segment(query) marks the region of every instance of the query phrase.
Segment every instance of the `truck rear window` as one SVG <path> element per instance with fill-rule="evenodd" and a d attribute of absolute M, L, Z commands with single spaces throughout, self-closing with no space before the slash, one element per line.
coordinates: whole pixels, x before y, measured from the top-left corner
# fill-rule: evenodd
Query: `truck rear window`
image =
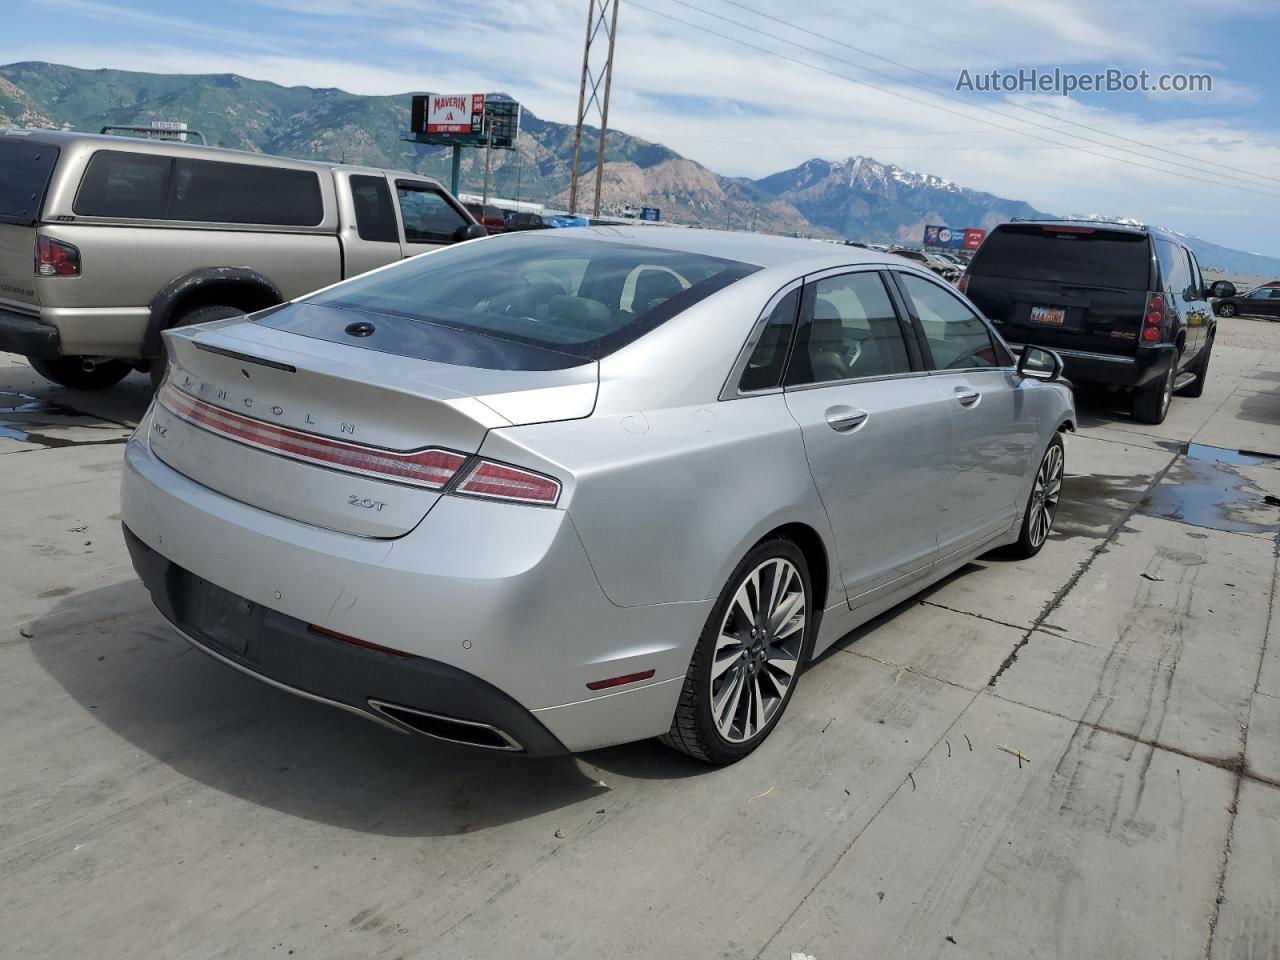
<path fill-rule="evenodd" d="M 1060 232 L 1037 225 L 1016 224 L 997 227 L 987 238 L 974 257 L 969 269 L 971 276 L 1049 282 L 1131 290 L 1147 290 L 1150 281 L 1151 249 L 1146 234 L 1087 228 L 1090 232 Z"/>
<path fill-rule="evenodd" d="M 313 171 L 102 149 L 91 157 L 73 205 L 77 215 L 137 219 L 286 226 L 315 226 L 323 220 L 323 204 L 318 175 Z"/>
<path fill-rule="evenodd" d="M 0 222 L 28 225 L 36 222 L 39 217 L 44 198 L 59 152 L 57 147 L 13 137 L 0 138 Z"/>
<path fill-rule="evenodd" d="M 310 297 L 302 302 L 396 318 L 406 323 L 402 347 L 385 338 L 356 345 L 414 356 L 423 329 L 444 327 L 462 334 L 505 341 L 582 360 L 598 359 L 636 339 L 696 303 L 759 269 L 754 265 L 688 252 L 607 241 L 587 236 L 563 237 L 537 232 L 498 237 L 447 248 L 350 281 Z M 267 325 L 289 324 L 292 332 L 325 338 L 323 331 L 300 328 L 293 318 L 276 313 L 260 321 Z"/>

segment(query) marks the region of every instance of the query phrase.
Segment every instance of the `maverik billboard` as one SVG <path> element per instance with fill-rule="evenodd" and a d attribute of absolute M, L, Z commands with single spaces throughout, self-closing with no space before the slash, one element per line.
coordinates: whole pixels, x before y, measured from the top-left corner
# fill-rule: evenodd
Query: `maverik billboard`
<path fill-rule="evenodd" d="M 975 250 L 981 246 L 986 234 L 985 228 L 956 228 L 940 225 L 926 225 L 924 229 L 923 246 L 928 247 L 938 247 L 954 249 Z"/>

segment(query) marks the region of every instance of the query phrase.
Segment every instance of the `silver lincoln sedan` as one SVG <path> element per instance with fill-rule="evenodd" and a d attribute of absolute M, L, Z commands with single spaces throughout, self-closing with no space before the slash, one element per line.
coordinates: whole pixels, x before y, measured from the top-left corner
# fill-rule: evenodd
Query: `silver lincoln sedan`
<path fill-rule="evenodd" d="M 126 450 L 122 515 L 132 560 L 158 608 L 186 640 L 215 659 L 285 690 L 346 709 L 394 729 L 497 750 L 547 755 L 654 737 L 710 763 L 733 762 L 757 747 L 781 719 L 807 663 L 852 629 L 991 549 L 1029 558 L 1046 543 L 1058 504 L 1065 462 L 1061 432 L 1075 427 L 1073 400 L 1056 355 L 1029 346 L 1018 361 L 968 301 L 924 269 L 888 254 L 819 242 L 670 228 L 601 228 L 516 233 L 464 243 L 390 266 L 256 314 L 167 332 L 171 372 Z"/>

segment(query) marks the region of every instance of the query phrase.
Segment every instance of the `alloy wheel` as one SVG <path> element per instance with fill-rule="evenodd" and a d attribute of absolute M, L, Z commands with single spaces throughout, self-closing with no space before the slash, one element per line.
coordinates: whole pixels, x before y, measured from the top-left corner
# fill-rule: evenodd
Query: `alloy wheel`
<path fill-rule="evenodd" d="M 1052 526 L 1061 493 L 1064 465 L 1064 459 L 1062 447 L 1056 443 L 1049 446 L 1036 477 L 1031 502 L 1028 534 L 1033 546 L 1038 548 L 1047 538 Z"/>
<path fill-rule="evenodd" d="M 769 558 L 747 574 L 739 585 L 720 626 L 709 672 L 712 719 L 720 736 L 731 743 L 742 743 L 758 735 L 776 715 L 796 677 L 805 635 L 807 604 L 804 583 L 797 568 L 785 558 Z"/>

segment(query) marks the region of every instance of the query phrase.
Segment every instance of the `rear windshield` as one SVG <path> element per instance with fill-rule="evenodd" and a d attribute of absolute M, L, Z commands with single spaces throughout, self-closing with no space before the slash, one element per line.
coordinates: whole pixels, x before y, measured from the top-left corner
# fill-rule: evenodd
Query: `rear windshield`
<path fill-rule="evenodd" d="M 8 137 L 0 139 L 0 222 L 28 225 L 37 221 L 50 178 L 59 155 L 58 148 L 46 144 Z"/>
<path fill-rule="evenodd" d="M 307 303 L 353 309 L 506 341 L 583 360 L 598 359 L 636 339 L 692 305 L 761 268 L 752 265 L 694 253 L 604 241 L 595 238 L 529 233 L 465 244 L 410 260 L 395 268 L 360 277 L 307 299 Z M 414 355 L 407 345 L 421 336 L 408 333 L 404 353 Z"/>
<path fill-rule="evenodd" d="M 972 260 L 969 274 L 1020 280 L 1046 281 L 1086 286 L 1138 290 L 1148 290 L 1150 276 L 1150 247 L 1146 234 L 1101 230 L 1089 232 L 1057 232 L 1034 225 L 999 226 L 990 234 Z"/>

